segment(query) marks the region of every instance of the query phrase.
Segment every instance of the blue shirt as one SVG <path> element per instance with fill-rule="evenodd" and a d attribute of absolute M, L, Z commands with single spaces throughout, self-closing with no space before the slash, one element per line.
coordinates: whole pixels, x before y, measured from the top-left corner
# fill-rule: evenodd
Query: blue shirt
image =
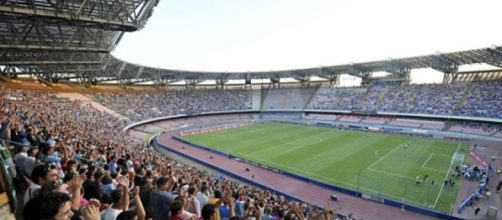
<path fill-rule="evenodd" d="M 109 163 L 109 168 L 111 172 L 112 173 L 116 173 L 117 171 L 117 167 L 116 163 L 112 162 Z"/>
<path fill-rule="evenodd" d="M 152 210 L 153 218 L 153 220 L 165 220 L 169 218 L 170 214 L 170 206 L 173 200 L 171 198 L 167 192 L 159 192 L 155 190 L 152 190 L 150 197 L 150 202 Z"/>
<path fill-rule="evenodd" d="M 262 217 L 262 220 L 272 220 L 273 218 L 274 217 L 268 214 L 264 214 Z"/>
<path fill-rule="evenodd" d="M 228 206 L 220 206 L 219 208 L 220 220 L 229 220 L 230 216 L 230 210 Z"/>
<path fill-rule="evenodd" d="M 46 156 L 44 159 L 45 163 L 48 164 L 53 163 L 53 162 L 57 164 L 58 167 L 60 167 L 60 164 L 61 158 L 55 155 L 48 155 L 50 156 Z"/>
<path fill-rule="evenodd" d="M 101 184 L 100 186 L 101 190 L 103 193 L 104 194 L 108 195 L 114 190 L 113 183 L 109 183 L 111 184 Z"/>
<path fill-rule="evenodd" d="M 244 210 L 244 201 L 238 201 L 235 203 L 236 215 L 239 217 L 243 217 L 245 215 Z"/>

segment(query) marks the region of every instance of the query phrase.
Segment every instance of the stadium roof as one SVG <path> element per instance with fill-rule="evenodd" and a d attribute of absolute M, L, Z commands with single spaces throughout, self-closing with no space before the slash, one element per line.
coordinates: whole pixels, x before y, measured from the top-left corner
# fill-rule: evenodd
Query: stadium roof
<path fill-rule="evenodd" d="M 408 74 L 411 69 L 430 68 L 446 73 L 456 73 L 460 65 L 484 63 L 502 68 L 502 46 L 455 52 L 369 62 L 279 71 L 247 72 L 208 72 L 162 69 L 137 65 L 123 61 L 110 54 L 119 42 L 124 32 L 140 30 L 146 23 L 158 1 L 136 0 L 120 0 L 111 2 L 102 0 L 77 2 L 65 0 L 60 1 L 52 0 L 29 0 L 25 1 L 13 0 L 0 1 L 0 76 L 11 78 L 24 74 L 35 75 L 49 81 L 77 79 L 82 82 L 97 83 L 103 81 L 116 81 L 120 83 L 130 84 L 151 81 L 161 85 L 183 80 L 193 83 L 209 80 L 216 80 L 222 82 L 232 79 L 263 79 L 294 78 L 306 81 L 311 75 L 331 79 L 341 74 L 364 76 L 373 72 L 385 71 L 398 76 Z"/>

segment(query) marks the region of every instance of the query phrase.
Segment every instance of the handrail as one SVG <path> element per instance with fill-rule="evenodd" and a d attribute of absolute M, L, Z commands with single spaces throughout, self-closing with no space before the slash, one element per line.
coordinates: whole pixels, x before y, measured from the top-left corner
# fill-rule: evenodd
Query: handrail
<path fill-rule="evenodd" d="M 0 137 L 0 141 L 5 142 L 11 144 L 23 146 L 31 147 L 31 145 L 29 145 L 22 143 L 9 140 L 1 138 Z"/>

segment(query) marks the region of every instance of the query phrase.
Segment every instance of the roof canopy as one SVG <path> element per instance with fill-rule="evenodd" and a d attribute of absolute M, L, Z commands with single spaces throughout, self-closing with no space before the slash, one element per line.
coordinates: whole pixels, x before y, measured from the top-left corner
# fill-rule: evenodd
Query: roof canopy
<path fill-rule="evenodd" d="M 6 0 L 0 2 L 0 74 L 6 77 L 14 77 L 21 74 L 34 74 L 49 81 L 60 80 L 78 79 L 84 82 L 117 81 L 123 83 L 136 83 L 150 81 L 162 84 L 183 80 L 195 83 L 206 80 L 215 80 L 222 82 L 232 79 L 262 79 L 295 78 L 300 80 L 315 76 L 331 79 L 341 74 L 364 76 L 373 72 L 385 71 L 398 76 L 409 74 L 410 70 L 418 68 L 432 68 L 445 73 L 456 73 L 460 65 L 484 63 L 502 68 L 502 47 L 496 47 L 387 60 L 291 70 L 255 72 L 208 72 L 162 69 L 148 67 L 126 62 L 114 57 L 110 53 L 120 41 L 124 31 L 139 31 L 146 23 L 159 0 L 118 0 L 113 2 L 101 0 L 92 1 L 46 0 Z"/>

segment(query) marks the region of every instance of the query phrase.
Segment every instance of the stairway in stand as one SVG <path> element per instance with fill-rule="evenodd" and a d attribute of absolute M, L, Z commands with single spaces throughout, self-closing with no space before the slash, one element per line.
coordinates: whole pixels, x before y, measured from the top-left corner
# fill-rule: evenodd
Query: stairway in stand
<path fill-rule="evenodd" d="M 472 89 L 473 85 L 473 83 L 471 82 L 465 87 L 460 100 L 455 107 L 453 111 L 453 113 L 456 113 L 463 107 L 466 100 Z"/>
<path fill-rule="evenodd" d="M 376 103 L 376 106 L 379 107 L 384 100 L 386 95 L 389 93 L 390 89 L 388 88 L 384 88 L 384 90 L 379 97 Z"/>
<path fill-rule="evenodd" d="M 316 95 L 317 97 L 318 92 L 322 86 L 322 84 L 318 84 L 320 85 L 317 85 L 315 89 L 314 90 L 314 91 L 310 96 L 305 103 L 305 106 L 304 104 L 303 109 L 307 109 L 310 105 L 310 104 L 314 98 Z"/>
<path fill-rule="evenodd" d="M 289 103 L 289 97 L 291 96 L 287 95 L 286 95 L 281 106 L 282 109 L 286 109 Z"/>
<path fill-rule="evenodd" d="M 358 109 L 362 109 L 364 102 L 366 102 L 367 97 L 369 96 L 370 92 L 372 92 L 372 87 L 371 85 L 369 86 L 368 87 L 365 93 L 361 98 L 358 104 L 356 105 L 360 108 Z"/>
<path fill-rule="evenodd" d="M 407 103 L 405 108 L 407 109 L 400 109 L 401 112 L 408 112 L 408 110 L 412 108 L 414 106 L 416 99 L 417 94 L 415 93 L 413 93 L 411 97 L 409 99 Z"/>

